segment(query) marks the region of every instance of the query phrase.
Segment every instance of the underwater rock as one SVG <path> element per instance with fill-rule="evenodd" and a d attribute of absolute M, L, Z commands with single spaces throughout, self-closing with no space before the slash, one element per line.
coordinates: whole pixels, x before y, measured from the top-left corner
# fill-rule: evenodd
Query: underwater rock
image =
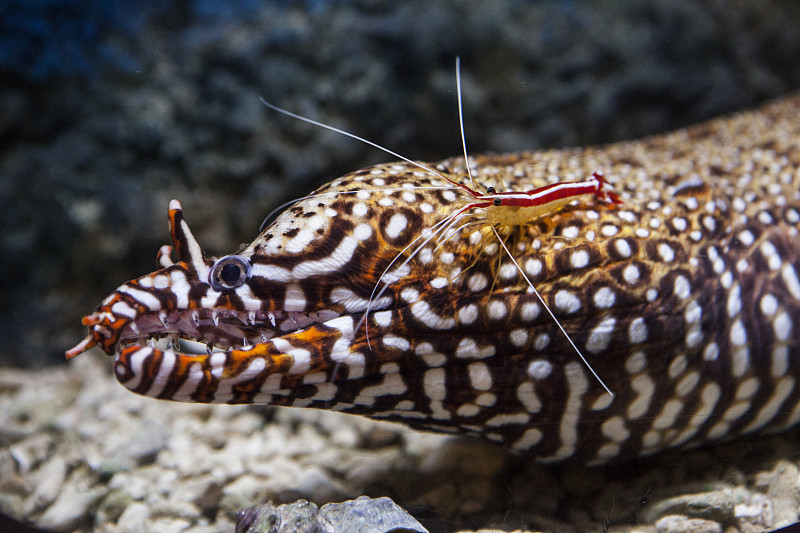
<path fill-rule="evenodd" d="M 236 533 L 427 533 L 429 532 L 404 510 L 387 497 L 375 498 L 362 496 L 356 499 L 338 503 L 329 503 L 319 508 L 314 504 L 301 499 L 293 503 L 276 506 L 267 504 L 242 510 L 238 515 Z"/>

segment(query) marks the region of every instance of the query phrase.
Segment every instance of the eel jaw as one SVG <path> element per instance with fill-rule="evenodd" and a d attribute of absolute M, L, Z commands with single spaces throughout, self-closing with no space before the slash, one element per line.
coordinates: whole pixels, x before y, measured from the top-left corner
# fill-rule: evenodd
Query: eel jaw
<path fill-rule="evenodd" d="M 65 354 L 69 360 L 94 346 L 100 346 L 108 355 L 115 355 L 129 345 L 168 339 L 178 353 L 181 339 L 206 344 L 206 352 L 211 353 L 216 347 L 224 350 L 241 348 L 260 343 L 278 336 L 299 331 L 312 325 L 336 318 L 341 315 L 334 311 L 307 312 L 273 311 L 266 312 L 258 311 L 242 312 L 226 308 L 165 310 L 140 314 L 133 319 L 116 315 L 105 307 L 83 318 L 84 325 L 90 326 L 89 335 Z"/>
<path fill-rule="evenodd" d="M 242 312 L 225 308 L 178 310 L 167 312 L 149 313 L 138 318 L 129 324 L 122 332 L 114 350 L 118 353 L 127 346 L 134 344 L 142 345 L 149 340 L 155 341 L 167 338 L 176 353 L 181 354 L 180 341 L 187 340 L 205 344 L 205 352 L 210 353 L 215 349 L 229 350 L 242 348 L 264 342 L 277 336 L 299 331 L 317 323 L 323 322 L 337 317 L 338 313 L 327 311 L 310 313 L 279 311 L 264 312 L 260 311 Z"/>

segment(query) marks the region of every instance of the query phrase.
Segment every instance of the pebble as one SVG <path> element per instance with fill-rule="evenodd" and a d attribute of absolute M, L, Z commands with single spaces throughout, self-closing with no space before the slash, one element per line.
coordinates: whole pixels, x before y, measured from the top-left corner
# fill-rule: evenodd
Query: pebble
<path fill-rule="evenodd" d="M 659 519 L 656 523 L 656 533 L 723 533 L 723 528 L 720 523 L 709 520 L 695 518 L 691 518 L 681 515 L 668 515 Z"/>
<path fill-rule="evenodd" d="M 129 493 L 118 488 L 107 493 L 99 505 L 95 515 L 97 524 L 118 524 L 121 516 L 134 502 Z"/>
<path fill-rule="evenodd" d="M 135 502 L 128 505 L 116 522 L 117 528 L 117 533 L 136 533 L 148 530 L 148 524 L 150 517 L 149 505 L 139 502 Z"/>
<path fill-rule="evenodd" d="M 103 487 L 98 486 L 91 489 L 84 491 L 76 487 L 70 487 L 63 490 L 53 504 L 48 507 L 36 522 L 37 526 L 46 530 L 56 532 L 67 532 L 72 531 L 77 527 L 88 522 L 93 513 L 92 510 L 104 495 L 106 491 Z"/>
<path fill-rule="evenodd" d="M 27 474 L 37 465 L 43 460 L 48 457 L 51 449 L 54 444 L 51 435 L 44 433 L 40 433 L 27 438 L 10 446 L 9 451 L 14 460 L 17 462 L 19 474 Z"/>
<path fill-rule="evenodd" d="M 169 497 L 171 501 L 184 502 L 190 503 L 202 510 L 214 510 L 222 494 L 222 486 L 219 480 L 210 475 L 200 475 L 202 476 L 190 477 L 177 481 Z"/>
<path fill-rule="evenodd" d="M 736 505 L 734 509 L 734 515 L 741 530 L 746 531 L 750 529 L 755 530 L 765 530 L 775 525 L 775 515 L 773 502 L 767 495 L 755 493 L 747 496 L 745 501 Z M 783 524 L 797 522 L 791 519 Z"/>
<path fill-rule="evenodd" d="M 648 506 L 641 514 L 644 521 L 651 522 L 660 517 L 667 515 L 685 515 L 691 518 L 701 518 L 729 524 L 734 518 L 734 509 L 736 502 L 741 500 L 743 492 L 732 488 L 724 490 L 719 490 L 694 494 L 689 494 L 663 499 Z"/>
<path fill-rule="evenodd" d="M 153 423 L 145 426 L 142 430 L 132 436 L 125 433 L 108 436 L 106 446 L 109 452 L 103 461 L 101 468 L 108 472 L 128 470 L 136 466 L 152 462 L 160 451 L 166 446 L 167 431 L 165 427 L 159 423 Z"/>
<path fill-rule="evenodd" d="M 309 499 L 316 502 L 322 502 L 337 501 L 348 498 L 350 495 L 345 487 L 341 484 L 333 479 L 329 472 L 316 467 L 307 467 L 302 471 L 293 485 L 292 490 L 297 492 L 300 497 Z"/>
<path fill-rule="evenodd" d="M 786 459 L 782 459 L 777 461 L 771 471 L 758 473 L 755 478 L 754 489 L 764 492 L 770 504 L 767 510 L 767 502 L 760 501 L 755 505 L 758 509 L 757 515 L 768 513 L 772 515 L 772 526 L 785 525 L 796 523 L 800 517 L 800 490 L 798 490 L 798 481 L 800 477 L 800 470 L 797 465 Z M 742 510 L 737 506 L 735 512 L 737 519 L 741 517 Z M 759 519 L 760 523 L 767 520 Z"/>
<path fill-rule="evenodd" d="M 117 489 L 127 494 L 134 500 L 143 500 L 154 491 L 156 474 L 151 468 L 142 468 L 140 469 L 118 473 L 113 476 L 107 484 L 108 488 L 112 490 Z"/>
<path fill-rule="evenodd" d="M 55 456 L 48 460 L 30 476 L 30 481 L 34 488 L 32 493 L 25 506 L 25 514 L 29 516 L 38 510 L 45 508 L 52 504 L 56 499 L 61 491 L 67 472 L 67 465 L 64 459 L 59 456 Z"/>
<path fill-rule="evenodd" d="M 192 522 L 188 520 L 176 518 L 158 518 L 153 520 L 148 527 L 152 528 L 150 531 L 161 533 L 180 533 L 189 528 L 192 524 Z"/>

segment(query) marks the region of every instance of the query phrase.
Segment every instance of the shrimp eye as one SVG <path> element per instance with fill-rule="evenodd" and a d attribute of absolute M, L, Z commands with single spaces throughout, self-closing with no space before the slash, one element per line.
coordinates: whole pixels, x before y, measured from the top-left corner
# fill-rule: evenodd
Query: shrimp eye
<path fill-rule="evenodd" d="M 502 204 L 502 200 L 499 198 L 495 198 L 493 201 L 493 205 L 497 207 L 501 206 Z"/>
<path fill-rule="evenodd" d="M 252 267 L 248 259 L 241 256 L 231 255 L 218 259 L 212 267 L 209 276 L 209 283 L 214 290 L 219 291 L 230 289 L 235 289 L 243 285 L 250 276 L 252 271 Z"/>
<path fill-rule="evenodd" d="M 490 186 L 486 189 L 486 193 L 490 195 L 493 194 L 495 194 L 496 191 L 494 187 Z"/>

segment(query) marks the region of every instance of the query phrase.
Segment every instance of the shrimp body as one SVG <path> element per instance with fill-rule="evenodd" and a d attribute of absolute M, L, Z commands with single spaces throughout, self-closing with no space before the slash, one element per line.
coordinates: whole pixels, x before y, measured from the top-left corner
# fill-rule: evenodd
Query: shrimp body
<path fill-rule="evenodd" d="M 464 207 L 461 212 L 477 208 L 486 208 L 486 218 L 492 225 L 511 226 L 520 226 L 555 212 L 584 195 L 594 194 L 603 202 L 609 204 L 622 204 L 616 193 L 602 190 L 607 183 L 602 173 L 596 172 L 588 179 L 577 182 L 560 182 L 523 192 L 495 192 L 493 188 L 489 188 L 485 194 L 474 196 L 475 201 Z"/>

